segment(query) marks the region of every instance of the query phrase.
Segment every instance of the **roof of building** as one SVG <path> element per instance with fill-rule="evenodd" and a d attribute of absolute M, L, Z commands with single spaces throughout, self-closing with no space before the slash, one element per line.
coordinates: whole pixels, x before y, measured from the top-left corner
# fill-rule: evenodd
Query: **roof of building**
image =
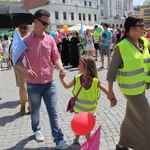
<path fill-rule="evenodd" d="M 150 0 L 145 0 L 142 6 L 149 6 L 150 4 Z"/>
<path fill-rule="evenodd" d="M 45 5 L 49 3 L 49 0 L 27 0 L 23 1 L 23 8 L 28 9 L 39 7 Z"/>

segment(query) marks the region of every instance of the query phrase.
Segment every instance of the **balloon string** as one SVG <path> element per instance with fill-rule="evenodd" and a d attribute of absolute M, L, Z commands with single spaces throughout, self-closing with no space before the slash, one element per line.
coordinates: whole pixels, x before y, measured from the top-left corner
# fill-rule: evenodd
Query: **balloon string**
<path fill-rule="evenodd" d="M 108 110 L 106 114 L 105 112 L 105 116 L 102 118 L 102 121 L 100 125 L 102 125 L 108 115 L 110 111 L 111 107 L 110 106 Z M 103 112 L 104 114 L 104 111 L 102 111 Z"/>

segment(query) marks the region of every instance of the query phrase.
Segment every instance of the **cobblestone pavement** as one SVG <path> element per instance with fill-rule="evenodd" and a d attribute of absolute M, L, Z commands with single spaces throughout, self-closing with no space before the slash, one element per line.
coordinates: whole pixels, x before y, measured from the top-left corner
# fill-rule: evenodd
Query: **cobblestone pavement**
<path fill-rule="evenodd" d="M 0 150 L 54 150 L 55 145 L 52 138 L 51 133 L 49 122 L 47 114 L 44 103 L 42 102 L 40 117 L 41 117 L 40 121 L 42 129 L 41 130 L 45 138 L 44 142 L 39 143 L 34 140 L 33 132 L 32 132 L 30 124 L 30 115 L 21 116 L 19 110 L 20 110 L 19 93 L 18 87 L 16 87 L 14 72 L 13 70 L 7 70 L 6 68 L 2 68 L 0 72 L 0 96 L 2 99 L 0 102 Z M 119 92 L 117 84 L 115 82 L 114 87 L 115 85 L 114 91 L 118 100 L 118 104 L 114 107 L 110 109 L 110 104 L 106 97 L 106 95 L 102 92 L 99 100 L 99 104 L 100 108 L 97 112 L 96 123 L 95 127 L 92 132 L 94 132 L 100 125 L 102 126 L 100 142 L 100 150 L 114 150 L 119 138 L 119 134 L 120 124 L 124 116 L 126 101 L 122 94 Z M 73 115 L 65 111 L 68 101 L 72 95 L 72 89 L 65 89 L 61 84 L 58 76 L 58 72 L 59 71 L 55 70 L 55 77 L 57 85 L 58 90 L 60 123 L 64 133 L 65 139 L 71 146 L 68 150 L 77 150 L 81 149 L 76 145 L 73 145 L 74 134 L 71 129 L 70 124 Z M 67 76 L 65 77 L 67 81 L 72 80 L 74 76 L 78 74 L 78 69 L 76 68 L 64 67 L 67 71 Z M 107 68 L 100 71 L 98 71 L 99 77 L 102 83 L 107 86 L 106 76 L 107 72 Z M 82 136 L 80 140 L 81 144 L 85 142 L 85 138 Z M 101 67 L 101 62 L 97 61 L 97 68 Z M 146 92 L 147 96 L 150 97 L 150 92 Z"/>

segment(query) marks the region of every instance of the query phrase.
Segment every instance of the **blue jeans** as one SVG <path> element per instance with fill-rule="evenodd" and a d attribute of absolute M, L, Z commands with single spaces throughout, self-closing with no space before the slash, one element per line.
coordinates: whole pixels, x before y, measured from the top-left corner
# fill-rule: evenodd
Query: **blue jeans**
<path fill-rule="evenodd" d="M 60 127 L 59 122 L 59 118 L 57 110 L 58 101 L 57 94 L 56 86 L 54 81 L 51 82 L 46 84 L 35 84 L 27 83 L 27 88 L 29 97 L 31 104 L 31 120 L 32 128 L 33 132 L 35 132 L 41 129 L 39 121 L 40 117 L 40 112 L 41 101 L 43 97 L 44 103 L 45 103 L 49 118 L 50 122 L 51 129 L 52 131 L 52 135 L 54 139 L 54 142 L 57 143 L 61 140 L 63 139 L 63 134 Z"/>

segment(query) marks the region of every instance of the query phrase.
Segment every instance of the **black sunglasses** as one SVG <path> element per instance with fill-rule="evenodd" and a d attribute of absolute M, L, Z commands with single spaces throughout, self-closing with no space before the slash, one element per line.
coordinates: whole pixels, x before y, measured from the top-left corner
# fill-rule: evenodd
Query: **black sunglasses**
<path fill-rule="evenodd" d="M 23 29 L 25 30 L 29 27 L 19 27 L 20 30 L 24 30 Z"/>
<path fill-rule="evenodd" d="M 36 19 L 44 25 L 44 26 L 48 26 L 50 23 L 42 21 L 43 20 L 38 19 Z"/>
<path fill-rule="evenodd" d="M 144 24 L 140 24 L 142 25 L 133 25 L 135 26 L 139 27 L 138 26 L 143 29 L 144 28 Z"/>

